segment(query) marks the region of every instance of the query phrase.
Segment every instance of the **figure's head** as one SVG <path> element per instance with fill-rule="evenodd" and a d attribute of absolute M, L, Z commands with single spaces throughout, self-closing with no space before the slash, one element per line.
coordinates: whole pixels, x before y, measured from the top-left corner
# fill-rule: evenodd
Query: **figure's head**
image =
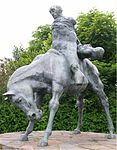
<path fill-rule="evenodd" d="M 54 5 L 56 6 L 52 6 L 49 11 L 50 13 L 53 17 L 55 19 L 62 15 L 62 10 L 61 6 L 60 6 Z"/>
<path fill-rule="evenodd" d="M 22 94 L 24 93 L 19 93 L 16 91 L 10 90 L 5 93 L 3 95 L 9 98 L 10 102 L 14 103 L 14 104 L 22 110 L 26 115 L 29 120 L 36 120 L 40 119 L 42 115 L 42 111 L 38 109 L 34 101 L 34 103 L 28 101 L 26 95 Z"/>

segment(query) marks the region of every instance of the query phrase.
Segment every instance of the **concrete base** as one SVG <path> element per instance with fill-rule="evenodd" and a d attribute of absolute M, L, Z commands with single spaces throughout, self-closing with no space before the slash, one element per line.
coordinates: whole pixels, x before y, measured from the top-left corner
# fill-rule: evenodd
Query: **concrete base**
<path fill-rule="evenodd" d="M 20 142 L 19 139 L 22 133 L 20 132 L 14 133 L 10 133 L 0 134 L 0 150 L 116 150 L 117 146 L 116 148 L 117 140 L 115 139 L 107 139 L 107 135 L 106 134 L 98 133 L 87 132 L 83 132 L 80 134 L 73 134 L 73 132 L 65 131 L 53 131 L 53 132 L 49 139 L 49 146 L 45 147 L 39 147 L 38 145 L 39 141 L 43 135 L 44 132 L 43 131 L 37 132 L 39 131 L 35 131 L 29 135 L 29 141 L 24 142 Z"/>

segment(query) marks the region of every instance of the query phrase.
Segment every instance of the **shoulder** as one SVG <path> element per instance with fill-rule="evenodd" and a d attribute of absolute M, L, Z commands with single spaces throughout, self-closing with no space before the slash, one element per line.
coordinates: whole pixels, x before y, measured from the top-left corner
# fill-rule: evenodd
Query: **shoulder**
<path fill-rule="evenodd" d="M 74 26 L 76 23 L 76 22 L 74 18 L 70 17 L 67 18 L 73 23 Z"/>

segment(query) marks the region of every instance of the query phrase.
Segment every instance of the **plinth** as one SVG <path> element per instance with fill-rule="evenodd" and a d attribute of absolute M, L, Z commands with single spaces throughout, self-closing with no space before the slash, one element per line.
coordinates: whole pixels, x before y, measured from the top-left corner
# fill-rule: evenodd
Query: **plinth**
<path fill-rule="evenodd" d="M 116 150 L 117 146 L 116 148 L 117 140 L 115 139 L 107 139 L 107 135 L 106 134 L 98 133 L 87 132 L 83 132 L 80 134 L 73 134 L 73 132 L 65 131 L 53 131 L 52 135 L 50 136 L 48 144 L 50 144 L 46 147 L 39 147 L 38 145 L 39 141 L 43 135 L 45 133 L 42 131 L 33 131 L 29 136 L 29 141 L 21 142 L 19 139 L 22 133 L 20 132 L 10 133 L 0 134 L 0 150 Z"/>

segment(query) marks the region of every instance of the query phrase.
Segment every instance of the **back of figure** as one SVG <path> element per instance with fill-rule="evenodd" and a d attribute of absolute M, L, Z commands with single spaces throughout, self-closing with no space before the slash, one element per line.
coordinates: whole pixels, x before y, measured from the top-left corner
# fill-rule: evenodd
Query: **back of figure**
<path fill-rule="evenodd" d="M 77 38 L 74 27 L 75 23 L 76 23 L 74 19 L 69 17 L 67 18 L 62 15 L 62 8 L 59 6 L 52 6 L 49 12 L 50 12 L 54 19 L 54 21 L 52 25 L 52 48 L 55 49 L 60 52 L 65 56 L 69 63 L 70 69 L 73 74 L 74 84 L 81 84 L 84 80 L 85 77 L 84 76 L 82 72 L 80 71 L 79 60 L 77 56 Z"/>
<path fill-rule="evenodd" d="M 62 15 L 62 11 L 60 7 L 59 9 L 59 6 L 55 6 L 57 7 L 52 7 L 50 10 L 50 12 L 52 15 L 54 19 L 54 21 L 52 25 L 52 48 L 53 48 L 64 53 L 67 53 L 67 51 L 71 50 L 73 54 L 73 50 L 74 51 L 76 55 L 77 49 L 77 37 L 74 29 L 75 21 L 74 19 L 69 17 L 70 18 L 67 18 Z"/>

